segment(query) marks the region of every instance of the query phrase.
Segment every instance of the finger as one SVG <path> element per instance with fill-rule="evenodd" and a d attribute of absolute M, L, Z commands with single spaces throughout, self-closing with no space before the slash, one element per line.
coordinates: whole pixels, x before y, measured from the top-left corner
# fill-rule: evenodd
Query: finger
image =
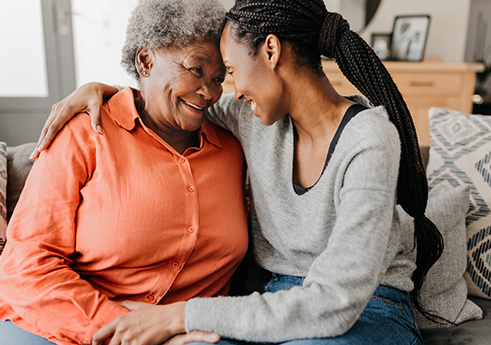
<path fill-rule="evenodd" d="M 59 111 L 60 106 L 60 102 L 58 102 L 53 105 L 50 113 L 42 129 L 35 148 L 30 157 L 30 159 L 32 159 L 36 157 L 38 152 L 40 152 L 39 149 L 44 141 L 45 138 L 49 128 L 53 122 L 56 118 Z"/>
<path fill-rule="evenodd" d="M 189 333 L 175 336 L 166 342 L 165 345 L 184 345 L 193 342 L 200 342 L 215 343 L 219 341 L 221 337 L 217 334 L 204 332 L 202 331 L 194 330 Z"/>
<path fill-rule="evenodd" d="M 49 145 L 52 141 L 56 135 L 61 129 L 64 125 L 65 123 L 60 121 L 56 118 L 49 126 L 45 135 L 41 143 L 37 146 L 36 151 L 37 152 L 41 152 L 45 150 Z"/>
<path fill-rule="evenodd" d="M 36 158 L 39 152 L 40 152 L 39 149 L 44 141 L 45 137 L 49 127 L 50 126 L 52 121 L 48 118 L 48 119 L 44 126 L 42 130 L 39 138 L 34 149 L 29 158 L 32 159 Z"/>
<path fill-rule="evenodd" d="M 115 345 L 132 344 L 130 343 L 124 342 L 124 341 L 119 334 L 115 334 L 110 340 L 108 344 L 106 345 Z"/>
<path fill-rule="evenodd" d="M 117 318 L 104 326 L 95 333 L 92 338 L 92 345 L 102 345 L 104 340 L 108 338 L 113 335 L 116 329 L 118 323 L 118 319 Z M 113 340 L 117 341 L 116 337 L 113 337 L 112 341 L 111 339 L 111 344 L 113 344 Z"/>
<path fill-rule="evenodd" d="M 36 153 L 44 151 L 64 125 L 76 112 L 72 107 L 63 104 L 64 100 L 54 105 L 46 123 L 43 128 L 38 144 L 36 148 Z"/>
<path fill-rule="evenodd" d="M 91 123 L 93 130 L 99 133 L 99 134 L 103 134 L 102 129 L 102 125 L 100 107 L 96 105 L 97 106 L 92 106 L 87 108 L 87 112 L 89 115 L 91 119 Z"/>

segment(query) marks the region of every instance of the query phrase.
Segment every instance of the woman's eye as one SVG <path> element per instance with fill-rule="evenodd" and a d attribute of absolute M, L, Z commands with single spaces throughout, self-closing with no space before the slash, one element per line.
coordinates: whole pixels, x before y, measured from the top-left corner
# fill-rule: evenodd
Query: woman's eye
<path fill-rule="evenodd" d="M 189 72 L 190 71 L 194 74 L 200 77 L 204 76 L 203 75 L 203 68 L 201 67 L 191 67 L 193 68 L 189 68 Z"/>
<path fill-rule="evenodd" d="M 214 78 L 213 81 L 216 83 L 221 84 L 223 83 L 225 78 L 223 77 L 216 77 L 218 78 Z"/>

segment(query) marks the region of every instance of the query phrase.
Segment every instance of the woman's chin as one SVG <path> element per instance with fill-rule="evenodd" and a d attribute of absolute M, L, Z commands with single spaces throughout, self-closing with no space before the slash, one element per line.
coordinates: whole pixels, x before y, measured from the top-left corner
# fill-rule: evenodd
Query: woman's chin
<path fill-rule="evenodd" d="M 260 118 L 261 122 L 266 126 L 270 126 L 274 124 L 276 121 L 271 117 L 263 115 L 255 115 Z"/>
<path fill-rule="evenodd" d="M 197 121 L 182 123 L 180 126 L 180 127 L 183 131 L 194 132 L 200 129 L 203 121 L 203 117 L 201 120 L 202 121 Z"/>

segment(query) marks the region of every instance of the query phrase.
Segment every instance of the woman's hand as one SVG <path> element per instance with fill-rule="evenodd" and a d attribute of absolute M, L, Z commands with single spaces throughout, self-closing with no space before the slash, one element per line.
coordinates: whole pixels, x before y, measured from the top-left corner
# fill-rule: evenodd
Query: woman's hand
<path fill-rule="evenodd" d="M 101 83 L 93 82 L 82 85 L 68 96 L 62 100 L 53 105 L 51 112 L 43 128 L 35 150 L 30 157 L 35 158 L 39 152 L 45 150 L 61 128 L 76 114 L 81 112 L 85 112 L 89 114 L 91 118 L 91 123 L 94 130 L 102 134 L 102 129 L 101 125 L 100 112 L 102 105 L 104 99 L 109 98 L 113 95 L 118 92 L 118 88 Z"/>
<path fill-rule="evenodd" d="M 221 337 L 217 334 L 204 332 L 202 331 L 194 330 L 186 334 L 176 335 L 167 341 L 162 345 L 185 345 L 194 342 L 200 342 L 215 343 L 219 341 Z"/>
<path fill-rule="evenodd" d="M 127 345 L 131 344 L 148 345 L 160 344 L 170 339 L 176 335 L 185 333 L 185 323 L 184 318 L 186 302 L 179 302 L 167 305 L 153 305 L 145 303 L 127 301 L 120 304 L 132 311 L 120 316 L 96 332 L 93 337 L 92 345 L 102 345 L 105 339 L 112 337 L 108 345 Z M 179 344 L 179 338 L 176 339 L 174 344 Z"/>

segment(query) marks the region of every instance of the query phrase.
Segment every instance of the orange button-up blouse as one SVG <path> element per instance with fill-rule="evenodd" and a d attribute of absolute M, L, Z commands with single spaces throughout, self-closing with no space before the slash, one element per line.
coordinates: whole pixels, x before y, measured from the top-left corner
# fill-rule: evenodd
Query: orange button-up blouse
<path fill-rule="evenodd" d="M 102 111 L 104 135 L 96 134 L 91 128 L 87 114 L 78 115 L 61 131 L 47 151 L 41 155 L 35 163 L 8 227 L 7 245 L 0 259 L 0 319 L 9 319 L 22 328 L 58 344 L 90 344 L 93 332 L 128 310 L 113 301 L 131 300 L 165 304 L 198 296 L 213 296 L 227 293 L 231 276 L 244 256 L 247 246 L 247 224 L 244 193 L 245 163 L 239 143 L 228 133 L 205 120 L 199 134 L 201 147 L 188 149 L 181 155 L 143 124 L 134 106 L 134 97 L 138 97 L 138 91 L 128 88 L 109 99 Z"/>

